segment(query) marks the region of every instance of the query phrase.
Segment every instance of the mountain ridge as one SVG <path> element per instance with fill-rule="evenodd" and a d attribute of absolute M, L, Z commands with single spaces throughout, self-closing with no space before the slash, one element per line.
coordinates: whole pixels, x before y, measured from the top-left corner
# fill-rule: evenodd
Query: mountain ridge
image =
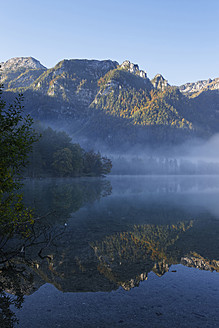
<path fill-rule="evenodd" d="M 214 90 L 219 90 L 219 78 L 211 79 L 210 78 L 206 80 L 202 80 L 195 82 L 190 82 L 183 85 L 179 86 L 179 90 L 183 93 L 192 94 L 198 93 L 201 91 Z"/>
<path fill-rule="evenodd" d="M 219 122 L 219 79 L 209 80 L 195 84 L 189 83 L 179 87 L 170 86 L 167 81 L 162 75 L 158 74 L 151 80 L 147 77 L 147 73 L 139 69 L 138 65 L 126 60 L 120 65 L 117 61 L 105 60 L 70 59 L 61 61 L 51 68 L 47 69 L 36 60 L 31 57 L 14 58 L 15 66 L 12 58 L 2 66 L 0 82 L 4 84 L 4 94 L 10 98 L 18 93 L 24 93 L 26 110 L 36 119 L 51 121 L 67 125 L 69 133 L 74 135 L 76 130 L 77 134 L 86 139 L 100 139 L 104 142 L 116 144 L 120 141 L 136 143 L 169 143 L 182 142 L 188 138 L 195 137 L 206 138 L 215 133 L 219 132 L 218 126 Z"/>
<path fill-rule="evenodd" d="M 5 62 L 1 62 L 0 64 L 2 69 L 7 70 L 15 70 L 20 68 L 39 69 L 46 69 L 46 67 L 41 64 L 38 60 L 32 57 L 15 57 L 10 59 Z"/>
<path fill-rule="evenodd" d="M 40 63 L 40 61 L 31 56 L 29 57 L 13 57 L 4 62 L 0 62 L 1 72 L 4 70 L 17 70 L 18 68 L 41 69 L 47 70 L 52 69 L 46 67 Z M 110 62 L 114 63 L 119 66 L 123 69 L 135 74 L 143 78 L 148 78 L 146 71 L 139 69 L 139 65 L 133 63 L 128 60 L 123 61 L 121 65 L 117 61 L 113 61 L 109 59 L 104 60 L 88 59 L 63 59 L 51 68 L 55 68 L 58 65 L 63 62 L 73 61 L 90 62 L 98 63 L 105 62 Z M 209 79 L 194 81 L 196 82 L 187 82 L 183 84 L 177 86 L 181 92 L 191 92 L 203 89 L 210 84 L 214 85 L 214 89 L 219 89 L 219 78 L 213 78 L 215 79 L 207 78 Z M 152 80 L 158 76 L 160 76 L 165 80 L 161 74 L 157 73 L 154 78 L 150 78 Z"/>

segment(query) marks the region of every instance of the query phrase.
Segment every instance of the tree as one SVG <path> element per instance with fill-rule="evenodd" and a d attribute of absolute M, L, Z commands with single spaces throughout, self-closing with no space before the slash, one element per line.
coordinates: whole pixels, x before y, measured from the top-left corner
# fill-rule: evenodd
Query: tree
<path fill-rule="evenodd" d="M 101 155 L 98 151 L 98 153 L 96 153 L 92 150 L 88 152 L 85 152 L 84 155 L 84 174 L 88 176 L 103 176 L 111 172 L 112 164 L 111 160 L 106 157 L 101 157 Z"/>
<path fill-rule="evenodd" d="M 83 167 L 83 156 L 85 152 L 81 147 L 79 144 L 71 144 L 70 147 L 73 156 L 72 160 L 73 170 L 73 176 L 80 176 L 82 175 Z"/>
<path fill-rule="evenodd" d="M 110 173 L 112 168 L 112 162 L 109 158 L 105 157 L 103 157 L 101 158 L 102 166 L 101 175 L 105 175 Z"/>
<path fill-rule="evenodd" d="M 97 153 L 97 154 L 92 150 L 88 152 L 85 152 L 84 157 L 84 166 L 83 171 L 84 169 L 84 174 L 88 176 L 100 176 L 101 174 L 101 158 L 100 153 Z"/>
<path fill-rule="evenodd" d="M 54 161 L 52 165 L 54 167 L 55 171 L 60 177 L 71 176 L 73 169 L 72 161 L 73 157 L 72 151 L 68 148 L 63 148 L 65 149 L 58 150 L 58 151 L 54 153 Z"/>
<path fill-rule="evenodd" d="M 32 128 L 33 120 L 29 115 L 23 115 L 23 108 L 22 104 L 23 96 L 19 95 L 15 100 L 13 105 L 6 106 L 6 104 L 2 99 L 2 87 L 0 84 L 0 220 L 1 234 L 4 235 L 5 233 L 10 235 L 18 229 L 22 231 L 23 228 L 21 223 L 31 222 L 32 218 L 32 212 L 26 208 L 22 201 L 22 195 L 18 193 L 18 190 L 21 186 L 21 174 L 27 160 L 28 154 L 30 152 L 32 145 L 37 139 L 37 137 Z"/>

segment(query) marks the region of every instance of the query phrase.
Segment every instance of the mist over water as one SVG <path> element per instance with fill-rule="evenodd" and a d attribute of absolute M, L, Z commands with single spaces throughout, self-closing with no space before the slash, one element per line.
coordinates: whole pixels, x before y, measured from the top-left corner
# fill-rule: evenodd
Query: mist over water
<path fill-rule="evenodd" d="M 209 139 L 203 142 L 199 141 L 191 145 L 187 144 L 185 145 L 185 149 L 187 149 L 188 157 L 189 158 L 196 160 L 210 161 L 219 163 L 219 134 L 216 134 Z"/>
<path fill-rule="evenodd" d="M 166 143 L 164 139 L 159 143 L 154 144 L 152 139 L 152 143 L 143 144 L 140 138 L 134 145 L 124 140 L 118 140 L 112 145 L 107 138 L 103 140 L 91 137 L 89 138 L 82 133 L 86 130 L 86 125 L 75 123 L 69 127 L 65 121 L 59 124 L 55 123 L 49 125 L 59 131 L 66 131 L 72 139 L 72 143 L 79 143 L 86 151 L 93 150 L 96 152 L 100 151 L 101 155 L 106 156 L 112 160 L 113 165 L 112 174 L 130 175 L 181 175 L 204 175 L 219 174 L 219 134 L 215 134 L 207 139 L 195 138 L 179 143 Z"/>
<path fill-rule="evenodd" d="M 154 209 L 161 208 L 165 211 L 172 208 L 177 208 L 185 212 L 185 218 L 187 214 L 197 216 L 208 213 L 208 215 L 212 215 L 219 219 L 219 206 L 218 202 L 219 192 L 219 176 L 182 176 L 177 176 L 114 176 L 110 177 L 113 193 L 111 197 L 105 199 L 106 203 L 111 198 L 117 199 L 118 205 L 119 203 L 122 208 L 125 201 L 126 201 L 127 206 L 132 207 L 152 208 Z"/>
<path fill-rule="evenodd" d="M 151 175 L 155 174 L 162 175 L 204 175 L 219 174 L 219 135 L 216 134 L 208 140 L 195 139 L 183 144 L 171 146 L 165 145 L 151 148 L 137 145 L 136 147 L 123 152 L 122 150 L 116 153 L 106 151 L 106 154 L 112 159 L 113 165 L 112 174 L 123 174 L 127 175 L 131 174 L 138 175 Z"/>

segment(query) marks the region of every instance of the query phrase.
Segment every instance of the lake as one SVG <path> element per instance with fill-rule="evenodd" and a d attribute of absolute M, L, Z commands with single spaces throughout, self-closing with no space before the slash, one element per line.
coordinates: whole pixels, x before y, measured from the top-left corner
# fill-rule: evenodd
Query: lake
<path fill-rule="evenodd" d="M 94 327 L 219 327 L 219 176 L 110 176 L 106 178 L 48 179 L 26 180 L 23 190 L 26 204 L 35 208 L 35 216 L 39 218 L 34 226 L 33 234 L 25 244 L 20 240 L 9 241 L 7 248 L 22 249 L 19 254 L 1 267 L 0 288 L 1 286 L 2 327 Z"/>

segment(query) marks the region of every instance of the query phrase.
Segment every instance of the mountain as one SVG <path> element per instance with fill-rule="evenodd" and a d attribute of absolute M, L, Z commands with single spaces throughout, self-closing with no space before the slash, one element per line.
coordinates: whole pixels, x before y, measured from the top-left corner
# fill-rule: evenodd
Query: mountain
<path fill-rule="evenodd" d="M 167 81 L 162 75 L 158 74 L 151 80 L 147 77 L 147 73 L 134 64 L 127 60 L 120 65 L 117 61 L 105 60 L 104 61 L 80 59 L 63 60 L 52 68 L 48 69 L 35 59 L 31 57 L 21 57 L 11 59 L 1 64 L 1 75 L 0 82 L 4 84 L 4 96 L 6 100 L 11 101 L 17 93 L 24 93 L 25 109 L 36 119 L 59 127 L 66 128 L 75 140 L 84 140 L 85 144 L 93 145 L 97 142 L 101 142 L 115 148 L 119 145 L 152 144 L 176 144 L 195 137 L 207 138 L 219 131 L 219 79 L 188 83 L 180 87 L 170 86 Z"/>
<path fill-rule="evenodd" d="M 11 70 L 15 71 L 23 68 L 26 69 L 46 69 L 39 61 L 32 57 L 17 57 L 10 59 L 5 62 L 0 63 L 0 66 L 1 64 L 3 70 L 6 70 L 11 71 Z"/>
<path fill-rule="evenodd" d="M 103 78 L 99 80 L 100 89 L 93 102 L 90 107 L 103 110 L 111 115 L 121 117 L 129 120 L 133 125 L 148 126 L 152 126 L 159 125 L 181 127 L 188 129 L 192 129 L 192 123 L 185 119 L 176 109 L 177 106 L 173 107 L 168 98 L 174 99 L 182 95 L 174 89 L 167 89 L 167 87 L 161 87 L 160 83 L 157 90 L 148 78 L 142 78 L 135 74 L 131 74 L 128 72 L 123 70 L 121 65 L 120 67 L 109 72 Z"/>
<path fill-rule="evenodd" d="M 173 264 L 180 264 L 202 270 L 219 272 L 219 264 L 218 257 L 214 258 L 215 252 L 211 246 L 211 242 L 208 238 L 204 238 L 204 246 L 196 232 L 201 223 L 197 221 L 188 221 L 186 222 L 178 222 L 171 225 L 158 225 L 152 224 L 136 225 L 130 230 L 104 235 L 105 231 L 99 232 L 92 232 L 86 241 L 75 231 L 66 232 L 60 239 L 55 239 L 56 245 L 51 244 L 48 248 L 44 246 L 43 251 L 44 256 L 39 256 L 40 247 L 34 244 L 27 250 L 29 261 L 25 261 L 22 257 L 12 259 L 13 266 L 5 266 L 0 277 L 0 284 L 7 286 L 6 292 L 15 294 L 18 286 L 23 295 L 30 295 L 46 282 L 52 284 L 59 290 L 63 292 L 100 292 L 116 290 L 122 287 L 125 291 L 138 286 L 141 281 L 147 280 L 149 273 L 154 272 L 159 278 L 167 273 Z M 212 225 L 204 230 L 204 237 L 216 227 Z M 100 233 L 98 240 L 91 240 Z M 61 228 L 56 226 L 58 233 L 62 232 Z M 10 274 L 13 268 L 15 274 Z M 197 248 L 201 253 L 196 252 Z"/>
<path fill-rule="evenodd" d="M 147 73 L 145 71 L 141 70 L 139 70 L 139 66 L 136 64 L 131 63 L 129 60 L 127 60 L 123 62 L 120 67 L 122 67 L 120 68 L 134 74 L 135 75 L 139 76 L 143 78 L 147 78 Z"/>
<path fill-rule="evenodd" d="M 219 90 L 219 78 L 216 78 L 212 80 L 209 78 L 208 80 L 196 81 L 198 82 L 191 83 L 187 83 L 183 85 L 180 86 L 179 89 L 182 93 L 190 95 L 194 95 L 200 94 L 200 92 L 211 90 Z"/>
<path fill-rule="evenodd" d="M 10 59 L 4 63 L 0 63 L 1 68 L 0 71 L 1 77 L 1 81 L 4 85 L 5 89 L 10 89 L 22 87 L 29 87 L 46 69 L 39 61 L 31 57 L 18 57 Z"/>
<path fill-rule="evenodd" d="M 167 87 L 171 85 L 168 84 L 168 81 L 164 79 L 164 78 L 161 74 L 157 74 L 152 80 L 151 82 L 156 90 L 157 89 L 163 90 Z"/>

